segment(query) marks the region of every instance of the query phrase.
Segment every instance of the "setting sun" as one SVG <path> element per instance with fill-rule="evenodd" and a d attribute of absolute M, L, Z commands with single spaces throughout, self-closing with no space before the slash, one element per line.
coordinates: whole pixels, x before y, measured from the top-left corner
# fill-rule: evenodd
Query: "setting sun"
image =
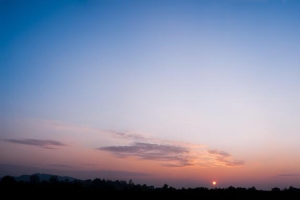
<path fill-rule="evenodd" d="M 216 185 L 216 181 L 213 181 L 212 184 L 215 185 Z"/>

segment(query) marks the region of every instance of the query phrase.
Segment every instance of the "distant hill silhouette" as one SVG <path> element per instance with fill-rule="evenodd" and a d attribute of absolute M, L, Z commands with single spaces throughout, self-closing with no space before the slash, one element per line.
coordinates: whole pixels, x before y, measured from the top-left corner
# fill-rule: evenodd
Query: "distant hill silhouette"
<path fill-rule="evenodd" d="M 14 176 L 14 179 L 17 181 L 23 181 L 28 182 L 30 181 L 30 177 L 34 175 L 36 175 L 39 179 L 41 181 L 49 181 L 51 177 L 57 177 L 57 180 L 60 181 L 74 181 L 79 179 L 77 179 L 72 177 L 66 176 L 62 176 L 50 174 L 38 173 L 33 173 L 35 174 L 28 175 Z"/>

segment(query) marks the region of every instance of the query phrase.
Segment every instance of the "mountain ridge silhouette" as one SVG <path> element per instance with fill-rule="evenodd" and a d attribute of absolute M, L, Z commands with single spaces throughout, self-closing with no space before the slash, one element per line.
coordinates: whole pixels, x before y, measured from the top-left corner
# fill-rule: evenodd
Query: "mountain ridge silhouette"
<path fill-rule="evenodd" d="M 30 177 L 34 175 L 37 175 L 35 176 L 39 177 L 40 181 L 49 181 L 51 177 L 56 177 L 58 181 L 65 181 L 65 180 L 69 181 L 80 180 L 78 179 L 73 177 L 67 176 L 62 176 L 54 174 L 38 173 L 35 173 L 31 174 L 25 174 L 18 176 L 13 176 L 16 181 L 23 181 L 28 182 L 30 181 Z"/>

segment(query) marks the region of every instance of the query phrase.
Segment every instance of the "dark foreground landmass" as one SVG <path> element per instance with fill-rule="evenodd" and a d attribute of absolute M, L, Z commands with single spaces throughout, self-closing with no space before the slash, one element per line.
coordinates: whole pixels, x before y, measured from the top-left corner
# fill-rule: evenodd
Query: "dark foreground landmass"
<path fill-rule="evenodd" d="M 155 188 L 152 186 L 148 186 L 145 184 L 135 184 L 131 181 L 127 182 L 118 180 L 114 181 L 101 179 L 97 178 L 93 180 L 77 180 L 70 181 L 69 179 L 63 180 L 59 180 L 57 176 L 52 176 L 48 181 L 46 180 L 41 181 L 37 175 L 31 175 L 28 181 L 18 181 L 13 177 L 8 175 L 1 178 L 0 185 L 0 190 L 1 196 L 6 196 L 6 199 L 20 198 L 23 199 L 54 199 L 91 199 L 125 198 L 154 199 L 170 198 L 179 199 L 191 199 L 232 200 L 252 200 L 261 199 L 284 200 L 300 200 L 300 189 L 292 187 L 282 190 L 275 188 L 269 191 L 262 190 L 258 190 L 254 187 L 248 188 L 233 187 L 231 186 L 227 188 L 217 188 L 209 189 L 204 187 L 176 189 L 165 184 L 162 188 Z"/>

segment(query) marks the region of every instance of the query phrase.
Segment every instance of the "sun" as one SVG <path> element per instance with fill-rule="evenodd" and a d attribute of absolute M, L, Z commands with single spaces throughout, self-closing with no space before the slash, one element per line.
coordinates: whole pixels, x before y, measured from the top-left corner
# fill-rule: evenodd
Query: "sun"
<path fill-rule="evenodd" d="M 214 181 L 211 183 L 215 186 L 217 184 L 216 181 Z"/>

